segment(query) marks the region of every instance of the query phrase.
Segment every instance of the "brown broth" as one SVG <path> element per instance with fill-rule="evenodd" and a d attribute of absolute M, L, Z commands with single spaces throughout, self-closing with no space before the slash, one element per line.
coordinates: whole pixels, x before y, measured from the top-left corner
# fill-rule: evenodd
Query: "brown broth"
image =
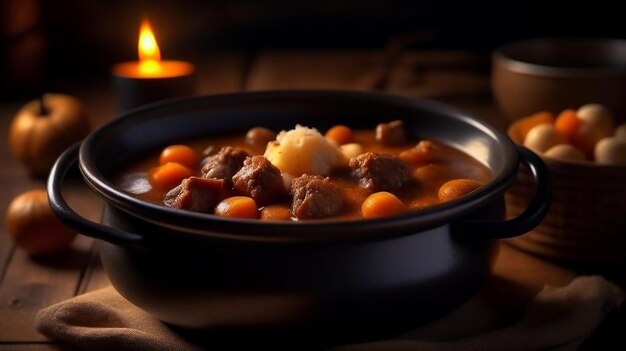
<path fill-rule="evenodd" d="M 397 195 L 403 202 L 413 209 L 422 209 L 439 204 L 438 191 L 442 184 L 450 180 L 461 178 L 469 178 L 485 184 L 494 177 L 486 166 L 470 156 L 449 146 L 433 141 L 440 151 L 437 162 L 416 166 L 408 165 L 415 181 L 411 186 L 404 187 Z M 371 192 L 359 187 L 358 180 L 350 177 L 349 170 L 344 170 L 330 176 L 335 184 L 344 189 L 347 205 L 344 213 L 330 219 L 349 219 L 362 218 L 360 210 L 361 203 Z M 138 178 L 147 185 L 147 172 L 159 165 L 159 155 L 161 150 L 156 150 L 152 156 L 137 161 L 123 170 L 113 179 L 113 183 L 123 190 L 127 190 L 129 184 L 135 184 Z M 245 142 L 245 135 L 206 138 L 191 140 L 184 143 L 194 149 L 199 156 L 209 146 L 220 148 L 226 146 L 244 149 L 251 154 L 264 154 L 264 148 L 251 146 Z M 410 149 L 418 143 L 419 139 L 413 139 L 401 146 L 387 146 L 376 142 L 374 130 L 353 130 L 354 142 L 362 145 L 364 150 L 377 153 L 397 155 L 404 150 Z M 166 191 L 153 188 L 149 191 L 133 195 L 140 199 L 165 206 L 163 201 Z M 200 166 L 192 170 L 195 176 L 200 176 Z"/>

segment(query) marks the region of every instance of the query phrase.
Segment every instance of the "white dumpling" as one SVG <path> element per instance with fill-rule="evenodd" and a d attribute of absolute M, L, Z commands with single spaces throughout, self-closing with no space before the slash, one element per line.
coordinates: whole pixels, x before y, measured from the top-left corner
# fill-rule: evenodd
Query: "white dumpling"
<path fill-rule="evenodd" d="M 595 161 L 600 164 L 613 165 L 622 165 L 626 166 L 626 141 L 616 137 L 609 137 L 601 140 L 597 143 L 595 147 L 594 152 Z"/>
<path fill-rule="evenodd" d="M 536 152 L 543 153 L 555 145 L 567 143 L 564 136 L 558 132 L 552 124 L 541 124 L 532 128 L 528 133 L 524 141 L 523 145 Z"/>
<path fill-rule="evenodd" d="M 585 161 L 585 156 L 581 150 L 574 146 L 569 144 L 559 144 L 552 147 L 545 152 L 545 156 L 557 159 L 572 161 Z"/>
<path fill-rule="evenodd" d="M 623 125 L 618 126 L 615 131 L 614 136 L 621 139 L 626 141 L 626 124 L 621 124 Z"/>
<path fill-rule="evenodd" d="M 294 129 L 287 131 L 281 131 L 273 142 L 268 143 L 264 156 L 274 165 L 284 173 L 297 177 L 303 174 L 316 175 L 328 175 L 334 168 L 347 166 L 348 160 L 344 155 L 338 144 L 330 141 L 322 135 L 315 129 L 297 125 Z"/>
<path fill-rule="evenodd" d="M 605 107 L 599 104 L 588 104 L 582 106 L 577 110 L 576 114 L 583 122 L 583 128 L 588 128 L 594 131 L 594 133 L 598 135 L 602 138 L 607 137 L 613 134 L 614 124 L 614 118 L 611 112 Z"/>

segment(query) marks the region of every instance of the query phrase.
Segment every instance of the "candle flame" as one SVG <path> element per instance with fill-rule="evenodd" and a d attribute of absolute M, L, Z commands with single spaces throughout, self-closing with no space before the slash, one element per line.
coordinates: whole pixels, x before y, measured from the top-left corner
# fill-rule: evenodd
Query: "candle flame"
<path fill-rule="evenodd" d="M 148 20 L 143 20 L 140 27 L 140 31 L 138 44 L 139 62 L 140 60 L 139 69 L 141 73 L 149 74 L 158 72 L 161 68 L 160 61 L 160 51 L 158 46 L 150 24 Z"/>

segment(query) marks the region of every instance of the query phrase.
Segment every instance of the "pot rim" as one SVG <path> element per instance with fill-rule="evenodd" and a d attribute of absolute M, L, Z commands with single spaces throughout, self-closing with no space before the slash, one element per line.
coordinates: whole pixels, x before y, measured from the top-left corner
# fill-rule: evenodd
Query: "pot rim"
<path fill-rule="evenodd" d="M 219 239 L 264 242 L 272 241 L 283 242 L 338 241 L 361 238 L 386 238 L 397 235 L 407 235 L 450 223 L 495 198 L 502 195 L 514 180 L 517 173 L 519 158 L 516 148 L 506 134 L 468 114 L 445 104 L 422 99 L 410 98 L 385 93 L 330 90 L 279 90 L 275 91 L 247 92 L 168 99 L 128 111 L 92 132 L 82 143 L 79 154 L 79 167 L 85 181 L 92 190 L 119 209 L 150 223 L 190 235 Z M 213 102 L 235 102 L 239 99 L 273 97 L 287 100 L 291 97 L 319 98 L 330 97 L 338 98 L 347 97 L 408 106 L 417 106 L 442 114 L 470 125 L 496 141 L 505 155 L 504 167 L 491 181 L 475 191 L 458 199 L 423 210 L 409 212 L 388 218 L 372 219 L 291 221 L 263 221 L 256 219 L 235 219 L 171 208 L 141 200 L 117 188 L 97 169 L 95 157 L 90 157 L 100 135 L 131 121 L 149 119 L 147 112 L 196 101 Z"/>

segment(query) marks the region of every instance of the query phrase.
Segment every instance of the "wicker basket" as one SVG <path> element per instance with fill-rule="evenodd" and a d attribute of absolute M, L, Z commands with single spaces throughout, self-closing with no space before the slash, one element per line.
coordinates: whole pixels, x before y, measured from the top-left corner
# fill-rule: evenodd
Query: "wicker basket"
<path fill-rule="evenodd" d="M 626 263 L 626 167 L 597 165 L 592 162 L 568 162 L 542 157 L 550 170 L 553 184 L 553 199 L 549 213 L 540 225 L 532 231 L 522 236 L 508 240 L 514 246 L 533 253 L 561 261 L 584 264 Z M 528 169 L 522 165 L 516 182 L 506 194 L 507 207 L 510 216 L 514 216 L 521 212 L 533 196 L 533 184 L 532 177 Z M 515 124 L 509 130 L 509 136 L 517 143 Z"/>

